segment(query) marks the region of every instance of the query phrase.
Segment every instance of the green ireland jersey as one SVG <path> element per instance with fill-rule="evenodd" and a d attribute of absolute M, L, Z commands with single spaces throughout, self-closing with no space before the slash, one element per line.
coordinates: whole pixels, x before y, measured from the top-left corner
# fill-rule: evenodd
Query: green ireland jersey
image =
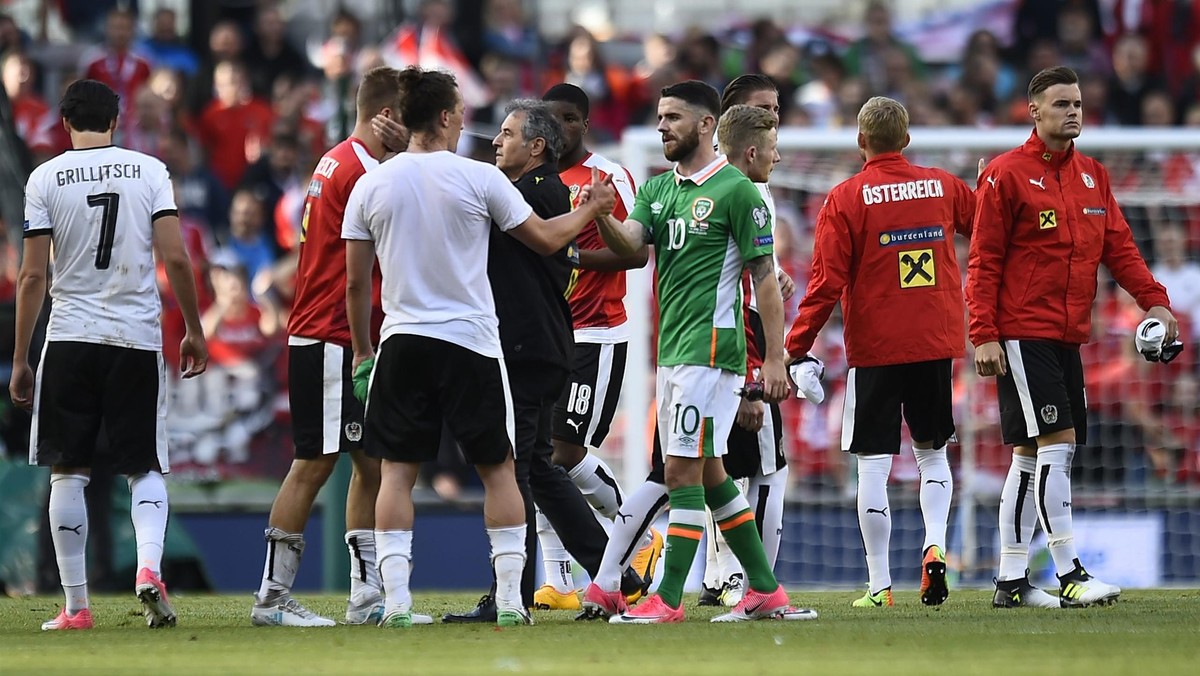
<path fill-rule="evenodd" d="M 756 186 L 721 155 L 716 161 L 687 178 L 672 170 L 648 180 L 638 193 L 630 218 L 644 225 L 655 248 L 659 317 L 658 366 L 701 365 L 744 374 L 746 369 L 746 338 L 743 326 L 743 271 L 746 261 L 773 254 L 772 220 L 769 210 Z"/>

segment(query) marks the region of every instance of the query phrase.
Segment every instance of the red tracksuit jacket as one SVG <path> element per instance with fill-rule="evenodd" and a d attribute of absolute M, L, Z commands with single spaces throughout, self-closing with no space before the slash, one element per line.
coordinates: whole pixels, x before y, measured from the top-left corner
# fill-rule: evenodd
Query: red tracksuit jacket
<path fill-rule="evenodd" d="M 974 194 L 964 182 L 943 170 L 912 165 L 898 152 L 873 157 L 859 174 L 832 189 L 817 219 L 811 278 L 785 346 L 793 357 L 807 353 L 840 297 L 844 319 L 847 360 L 851 367 L 881 366 L 961 357 L 965 351 L 964 316 L 960 274 L 953 242 L 955 231 L 968 235 L 975 208 Z"/>
<path fill-rule="evenodd" d="M 1034 131 L 1027 143 L 994 159 L 980 178 L 968 266 L 967 293 L 970 339 L 975 346 L 1003 339 L 1038 339 L 1078 345 L 1089 341 L 1092 309 L 1096 295 L 1098 265 L 1103 262 L 1117 282 L 1133 296 L 1143 311 L 1155 306 L 1170 306 L 1165 288 L 1156 282 L 1136 247 L 1129 228 L 1112 193 L 1108 173 L 1099 162 L 1076 151 L 1073 143 L 1065 152 L 1051 152 Z"/>

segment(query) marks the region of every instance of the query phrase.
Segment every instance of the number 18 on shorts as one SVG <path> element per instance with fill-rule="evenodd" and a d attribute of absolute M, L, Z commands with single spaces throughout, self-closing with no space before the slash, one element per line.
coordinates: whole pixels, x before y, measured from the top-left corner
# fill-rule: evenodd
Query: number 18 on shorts
<path fill-rule="evenodd" d="M 657 407 L 659 431 L 665 455 L 681 457 L 722 457 L 726 454 L 728 438 L 735 419 L 739 402 L 736 391 L 744 381 L 743 376 L 725 370 L 693 365 L 659 367 L 657 374 Z"/>

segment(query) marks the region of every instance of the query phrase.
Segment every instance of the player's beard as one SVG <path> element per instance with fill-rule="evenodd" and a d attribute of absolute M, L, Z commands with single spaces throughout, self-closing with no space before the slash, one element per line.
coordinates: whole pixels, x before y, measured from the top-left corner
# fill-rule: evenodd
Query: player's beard
<path fill-rule="evenodd" d="M 673 162 L 677 162 L 683 160 L 691 154 L 699 147 L 700 143 L 699 129 L 697 125 L 685 137 L 676 137 L 673 148 L 669 149 L 664 141 L 664 155 L 667 160 Z"/>

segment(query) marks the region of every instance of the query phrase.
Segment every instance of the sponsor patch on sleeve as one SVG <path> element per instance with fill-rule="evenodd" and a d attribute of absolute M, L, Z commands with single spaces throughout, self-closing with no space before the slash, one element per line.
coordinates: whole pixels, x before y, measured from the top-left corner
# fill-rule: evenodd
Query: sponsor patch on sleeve
<path fill-rule="evenodd" d="M 1089 216 L 1104 216 L 1107 212 L 1106 208 L 1100 207 L 1083 207 L 1083 214 Z"/>
<path fill-rule="evenodd" d="M 754 238 L 754 246 L 759 247 L 773 245 L 773 235 L 766 235 L 764 236 L 758 236 Z"/>

